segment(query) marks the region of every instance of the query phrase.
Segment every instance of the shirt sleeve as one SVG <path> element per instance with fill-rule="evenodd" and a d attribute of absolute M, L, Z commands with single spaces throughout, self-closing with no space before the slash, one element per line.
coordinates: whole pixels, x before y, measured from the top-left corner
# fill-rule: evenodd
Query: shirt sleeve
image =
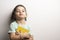
<path fill-rule="evenodd" d="M 11 22 L 10 27 L 8 33 L 16 32 L 15 31 L 15 29 L 13 24 Z"/>

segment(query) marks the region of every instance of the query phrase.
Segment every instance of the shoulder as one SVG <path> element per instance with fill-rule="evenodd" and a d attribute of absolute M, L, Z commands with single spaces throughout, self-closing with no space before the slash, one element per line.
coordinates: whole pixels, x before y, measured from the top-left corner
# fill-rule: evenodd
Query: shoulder
<path fill-rule="evenodd" d="M 13 21 L 13 23 L 12 21 L 10 25 L 14 25 L 17 24 L 16 21 Z"/>
<path fill-rule="evenodd" d="M 14 27 L 18 25 L 16 22 L 17 21 L 14 21 L 10 23 L 10 27 Z"/>

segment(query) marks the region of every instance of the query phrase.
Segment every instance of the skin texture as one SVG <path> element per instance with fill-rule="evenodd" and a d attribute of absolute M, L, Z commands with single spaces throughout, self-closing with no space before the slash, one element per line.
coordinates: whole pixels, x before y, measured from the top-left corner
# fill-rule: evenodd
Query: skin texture
<path fill-rule="evenodd" d="M 25 38 L 30 38 L 27 40 L 33 40 L 33 39 L 32 35 L 25 33 L 24 35 L 21 33 L 12 33 L 10 34 L 9 35 L 11 40 L 21 40 Z"/>
<path fill-rule="evenodd" d="M 25 18 L 27 17 L 25 9 L 23 7 L 19 6 L 19 8 L 18 6 L 15 13 L 16 21 L 18 24 L 25 24 Z M 23 38 L 30 38 L 27 40 L 33 40 L 33 36 L 27 33 L 22 34 L 21 32 L 13 32 L 9 34 L 9 36 L 10 40 L 23 40 L 21 39 L 26 40 Z"/>

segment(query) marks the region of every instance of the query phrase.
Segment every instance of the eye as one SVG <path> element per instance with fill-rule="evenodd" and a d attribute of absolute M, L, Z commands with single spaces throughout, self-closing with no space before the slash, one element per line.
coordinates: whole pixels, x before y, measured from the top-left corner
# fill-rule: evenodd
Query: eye
<path fill-rule="evenodd" d="M 24 12 L 23 10 L 22 12 Z"/>
<path fill-rule="evenodd" d="M 20 11 L 15 11 L 18 12 Z"/>

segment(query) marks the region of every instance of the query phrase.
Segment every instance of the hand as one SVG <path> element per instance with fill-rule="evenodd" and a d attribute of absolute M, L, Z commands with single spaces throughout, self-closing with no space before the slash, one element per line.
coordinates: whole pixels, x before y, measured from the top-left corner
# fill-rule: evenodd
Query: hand
<path fill-rule="evenodd" d="M 28 33 L 24 33 L 24 37 L 29 38 L 30 37 Z"/>
<path fill-rule="evenodd" d="M 19 34 L 21 33 L 16 31 L 15 34 L 17 35 L 21 35 Z"/>

